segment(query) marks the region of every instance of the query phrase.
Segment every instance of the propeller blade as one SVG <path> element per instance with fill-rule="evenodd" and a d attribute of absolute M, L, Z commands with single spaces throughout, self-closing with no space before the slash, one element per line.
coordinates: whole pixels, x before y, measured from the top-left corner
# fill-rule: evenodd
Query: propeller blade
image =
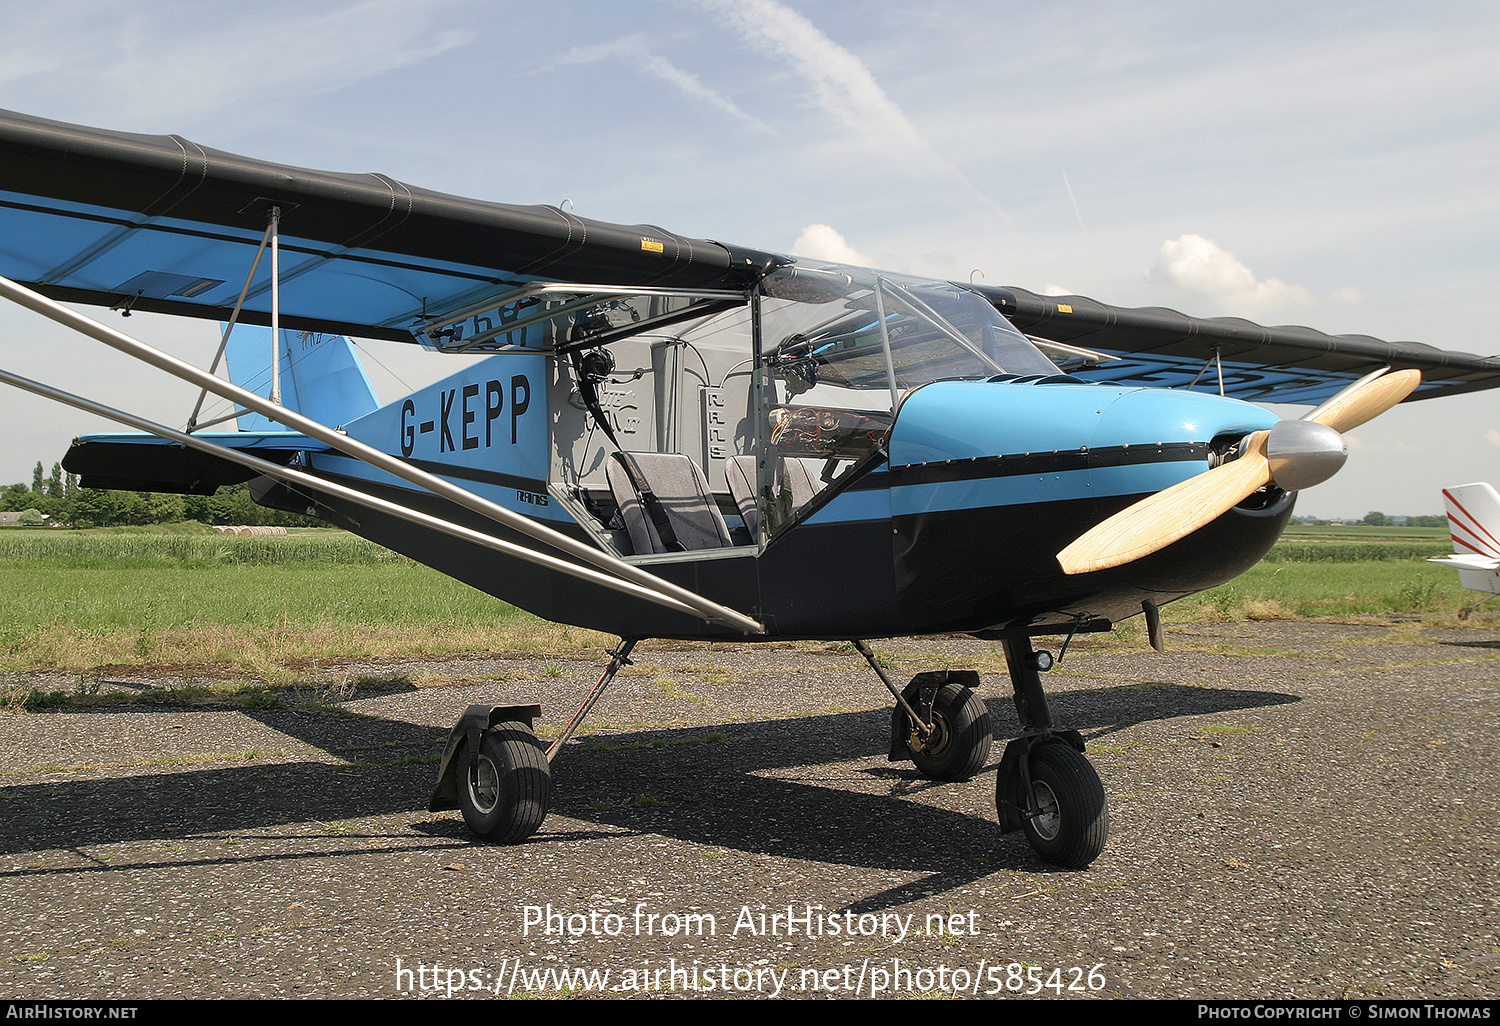
<path fill-rule="evenodd" d="M 1085 533 L 1057 555 L 1064 572 L 1073 575 L 1112 568 L 1152 554 L 1208 524 L 1262 487 L 1276 482 L 1266 444 L 1272 431 L 1258 431 L 1247 437 L 1241 456 L 1137 502 Z M 1363 424 L 1401 402 L 1415 390 L 1421 379 L 1420 371 L 1412 369 L 1389 373 L 1380 370 L 1357 381 L 1303 418 L 1341 433 Z M 1341 466 L 1344 455 L 1336 433 L 1327 439 L 1303 439 L 1304 432 L 1282 432 L 1277 445 L 1291 450 L 1276 457 L 1289 490 L 1297 490 L 1299 480 L 1311 484 L 1325 479 Z"/>
<path fill-rule="evenodd" d="M 1064 572 L 1073 575 L 1111 568 L 1147 556 L 1205 526 L 1265 485 L 1273 483 L 1265 448 L 1270 431 L 1257 431 L 1246 440 L 1244 453 L 1235 459 L 1154 494 L 1130 506 L 1088 531 L 1057 555 Z"/>
<path fill-rule="evenodd" d="M 1421 380 L 1421 371 L 1414 369 L 1409 369 L 1360 380 L 1303 418 L 1329 426 L 1340 432 L 1346 432 L 1365 423 L 1399 403 L 1413 392 Z"/>

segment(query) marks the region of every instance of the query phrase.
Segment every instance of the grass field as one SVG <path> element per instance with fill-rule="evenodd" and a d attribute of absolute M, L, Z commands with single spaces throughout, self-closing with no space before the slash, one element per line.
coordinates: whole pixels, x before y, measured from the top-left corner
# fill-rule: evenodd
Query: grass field
<path fill-rule="evenodd" d="M 1235 581 L 1170 606 L 1169 620 L 1180 622 L 1197 619 L 1251 619 L 1412 615 L 1456 621 L 1456 611 L 1482 597 L 1461 587 L 1453 570 L 1425 562 L 1427 558 L 1452 552 L 1447 528 L 1353 526 L 1335 527 L 1291 527 L 1263 562 Z"/>
<path fill-rule="evenodd" d="M 352 535 L 327 530 L 277 538 L 230 538 L 216 534 L 108 529 L 89 531 L 9 530 L 0 536 L 0 670 L 79 669 L 110 665 L 214 664 L 266 676 L 311 659 L 445 654 L 512 648 L 568 646 L 581 634 L 538 621 L 516 608 Z"/>
<path fill-rule="evenodd" d="M 506 650 L 561 652 L 601 644 L 600 635 L 551 625 L 400 556 L 343 532 L 316 531 L 279 538 L 223 538 L 205 528 L 181 527 L 174 530 L 7 530 L 0 534 L 0 671 L 57 669 L 84 671 L 106 666 L 203 666 L 273 680 L 297 676 L 298 667 L 313 659 L 428 656 Z M 1456 573 L 1422 560 L 1449 550 L 1443 528 L 1293 528 L 1267 560 L 1234 582 L 1166 607 L 1167 622 L 1202 620 L 1417 616 L 1457 624 L 1456 611 L 1480 597 L 1459 587 Z M 1497 615 L 1481 612 L 1470 624 L 1494 624 Z"/>

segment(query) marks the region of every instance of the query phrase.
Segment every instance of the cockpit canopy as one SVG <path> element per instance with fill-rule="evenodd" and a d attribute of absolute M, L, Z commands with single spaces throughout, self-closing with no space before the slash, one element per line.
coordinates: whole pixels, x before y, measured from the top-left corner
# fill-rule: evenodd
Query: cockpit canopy
<path fill-rule="evenodd" d="M 985 378 L 1003 374 L 1056 374 L 1057 367 L 978 295 L 951 284 L 837 265 L 812 266 L 800 263 L 775 270 L 761 286 L 768 300 L 763 311 L 762 335 L 767 346 L 766 361 L 793 397 L 821 384 L 850 389 L 889 389 L 895 396 L 936 380 Z"/>
<path fill-rule="evenodd" d="M 882 459 L 898 408 L 907 393 L 935 381 L 1057 374 L 1059 368 L 980 296 L 958 285 L 839 265 L 796 262 L 775 269 L 753 290 L 738 292 L 549 284 L 533 284 L 490 299 L 487 310 L 471 307 L 427 333 L 442 348 L 476 351 L 543 351 L 553 356 L 553 494 L 566 503 L 578 497 L 580 523 L 603 525 L 605 541 L 632 557 L 660 559 L 676 544 L 691 550 L 761 544 L 815 509 Z M 672 530 L 673 544 L 651 532 L 683 510 L 695 511 Z M 627 542 L 615 522 L 622 520 L 631 528 Z"/>
<path fill-rule="evenodd" d="M 935 380 L 1055 373 L 1056 366 L 982 298 L 956 285 L 841 265 L 800 262 L 777 268 L 761 282 L 761 357 L 793 397 L 818 385 L 861 390 L 888 390 L 894 397 Z M 749 323 L 748 293 L 545 283 L 514 285 L 451 314 L 433 316 L 417 334 L 426 345 L 449 352 L 501 352 L 521 348 L 562 353 L 608 346 L 633 336 L 657 335 L 669 329 L 674 337 L 689 337 L 710 320 L 719 346 L 734 337 L 721 314 L 740 309 L 738 344 L 748 351 L 754 334 Z"/>

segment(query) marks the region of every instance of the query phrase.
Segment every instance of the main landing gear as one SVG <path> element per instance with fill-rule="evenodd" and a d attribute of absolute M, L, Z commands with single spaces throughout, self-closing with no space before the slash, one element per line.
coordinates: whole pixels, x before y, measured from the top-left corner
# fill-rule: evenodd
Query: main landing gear
<path fill-rule="evenodd" d="M 452 730 L 441 761 L 438 782 L 429 805 L 430 812 L 459 808 L 468 827 L 479 837 L 501 844 L 519 843 L 534 834 L 546 817 L 552 793 L 551 761 L 574 732 L 621 667 L 630 663 L 629 654 L 639 639 L 622 639 L 622 645 L 611 654 L 611 660 L 562 733 L 546 750 L 532 731 L 534 718 L 540 715 L 540 704 L 471 705 Z"/>
<path fill-rule="evenodd" d="M 1039 674 L 1053 665 L 1050 653 L 1034 650 L 1028 637 L 1003 640 L 1023 734 L 1007 744 L 997 775 L 995 804 L 1004 831 L 1022 830 L 1038 856 L 1049 862 L 1074 869 L 1088 866 L 1101 853 L 1108 836 L 1107 800 L 1099 777 L 1083 754 L 1084 744 L 1078 731 L 1054 730 Z M 933 780 L 960 781 L 974 777 L 988 761 L 992 740 L 991 719 L 975 692 L 980 680 L 974 670 L 919 673 L 899 693 L 866 644 L 854 643 L 896 699 L 892 717 L 890 760 L 911 760 L 921 774 Z"/>
<path fill-rule="evenodd" d="M 478 836 L 500 843 L 516 843 L 531 835 L 545 819 L 552 792 L 552 780 L 548 758 L 532 729 L 533 720 L 540 715 L 540 704 L 525 703 L 512 705 L 470 705 L 451 732 L 440 765 L 438 783 L 428 807 L 432 811 L 460 808 L 467 826 Z"/>
<path fill-rule="evenodd" d="M 1102 851 L 1108 835 L 1108 811 L 1103 785 L 1082 752 L 1084 744 L 1078 731 L 1054 730 L 1038 673 L 1051 667 L 1051 656 L 1023 637 L 1003 640 L 1023 735 L 1007 743 L 997 774 L 996 805 L 1004 831 L 1022 830 L 1041 859 L 1075 869 L 1089 865 Z M 541 709 L 537 703 L 470 706 L 449 736 L 430 810 L 461 809 L 467 825 L 479 836 L 498 843 L 519 843 L 535 832 L 546 817 L 552 791 L 550 764 L 621 667 L 627 664 L 636 639 L 622 639 L 622 644 L 559 738 L 545 751 L 531 728 Z M 921 672 L 899 691 L 864 641 L 854 643 L 897 701 L 891 720 L 891 760 L 911 760 L 921 774 L 933 780 L 964 781 L 978 774 L 988 762 L 993 740 L 991 716 L 976 692 L 980 677 L 972 670 Z"/>
<path fill-rule="evenodd" d="M 898 691 L 867 644 L 856 640 L 854 645 L 896 700 L 891 719 L 890 761 L 912 761 L 920 773 L 932 780 L 963 782 L 975 776 L 987 763 L 993 739 L 992 721 L 986 706 L 975 692 L 980 682 L 978 673 L 968 670 L 926 672 L 917 674 L 904 690 Z"/>
<path fill-rule="evenodd" d="M 458 782 L 457 797 L 465 822 L 475 834 L 500 843 L 515 843 L 528 837 L 540 826 L 546 815 L 552 792 L 550 765 L 529 723 L 503 719 L 482 732 L 476 745 L 465 741 L 457 763 Z"/>

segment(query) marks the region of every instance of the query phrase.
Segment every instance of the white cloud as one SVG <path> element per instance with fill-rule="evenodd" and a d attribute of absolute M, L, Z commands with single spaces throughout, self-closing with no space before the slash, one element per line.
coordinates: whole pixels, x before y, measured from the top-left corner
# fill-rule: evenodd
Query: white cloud
<path fill-rule="evenodd" d="M 0 82 L 12 87 L 28 79 L 72 118 L 95 119 L 113 128 L 158 131 L 159 121 L 179 126 L 207 117 L 242 117 L 242 111 L 345 88 L 427 60 L 473 42 L 477 34 L 469 29 L 434 28 L 430 24 L 447 4 L 442 0 L 406 4 L 403 0 L 365 0 L 328 10 L 308 11 L 289 26 L 288 19 L 268 11 L 230 8 L 198 19 L 198 8 L 184 9 L 171 34 L 159 32 L 148 11 L 120 17 L 118 5 L 95 5 L 89 14 L 55 5 L 34 15 L 32 30 L 17 29 L 0 47 Z"/>
<path fill-rule="evenodd" d="M 1225 312 L 1256 316 L 1310 303 L 1313 299 L 1308 290 L 1273 278 L 1261 280 L 1241 261 L 1214 241 L 1195 234 L 1188 234 L 1163 243 L 1156 263 L 1146 271 L 1147 281 L 1168 286 L 1187 294 L 1212 300 Z"/>
<path fill-rule="evenodd" d="M 643 34 L 635 33 L 606 44 L 574 47 L 557 60 L 559 64 L 586 64 L 608 59 L 620 60 L 640 71 L 667 83 L 690 98 L 713 107 L 762 132 L 776 134 L 770 126 L 746 112 L 727 97 L 702 83 L 698 76 L 679 67 L 651 51 Z"/>
<path fill-rule="evenodd" d="M 880 155 L 900 161 L 913 173 L 951 182 L 1003 218 L 1003 210 L 974 186 L 961 171 L 939 154 L 883 89 L 863 60 L 830 38 L 802 14 L 775 0 L 690 0 L 710 10 L 755 48 L 786 62 L 812 86 L 819 106 L 864 140 Z"/>
<path fill-rule="evenodd" d="M 829 225 L 819 223 L 806 226 L 791 247 L 793 254 L 814 259 L 861 266 L 872 266 L 875 262 L 851 246 L 843 236 Z"/>

